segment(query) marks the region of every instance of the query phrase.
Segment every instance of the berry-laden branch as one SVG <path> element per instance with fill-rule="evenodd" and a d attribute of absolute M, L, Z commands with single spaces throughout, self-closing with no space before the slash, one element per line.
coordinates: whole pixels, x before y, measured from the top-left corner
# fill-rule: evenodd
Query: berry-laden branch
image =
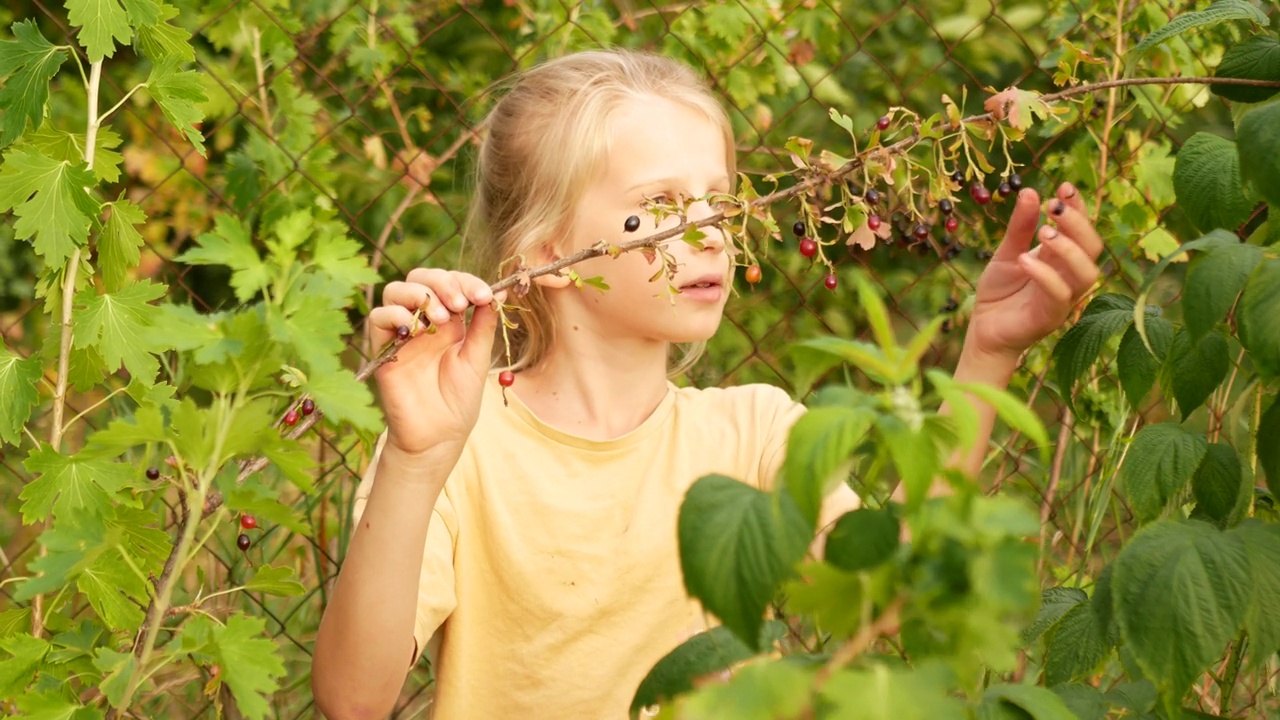
<path fill-rule="evenodd" d="M 533 278 L 554 274 L 586 260 L 638 250 L 658 248 L 661 244 L 683 236 L 688 230 L 717 224 L 755 208 L 767 206 L 796 197 L 822 185 L 842 180 L 865 165 L 866 159 L 906 153 L 920 141 L 920 122 L 913 122 L 911 135 L 889 145 L 871 148 L 834 170 L 809 166 L 809 176 L 790 187 L 761 196 L 740 206 L 741 211 L 730 214 L 721 211 L 695 221 L 687 221 L 664 231 L 616 245 L 603 241 L 551 263 L 532 269 L 521 269 L 491 285 L 491 292 L 526 287 Z M 1187 78 L 1129 78 L 1082 85 L 1036 98 L 1042 102 L 1054 102 L 1104 89 L 1123 86 L 1189 84 L 1211 84 L 1280 87 L 1280 82 L 1229 78 L 1191 77 Z M 288 427 L 286 438 L 293 439 L 300 437 L 324 416 L 320 410 L 299 415 L 300 403 L 289 408 L 278 424 Z M 354 375 L 360 381 L 365 381 L 382 365 L 393 360 L 398 351 L 409 339 L 409 333 L 403 333 L 383 348 L 377 356 L 363 364 Z M 242 483 L 250 476 L 266 467 L 270 460 L 261 456 L 243 462 L 236 482 Z M 993 111 L 960 118 L 960 123 L 979 123 L 999 120 L 1004 117 L 1004 111 Z M 210 511 L 221 503 L 221 496 L 215 490 L 206 505 Z"/>

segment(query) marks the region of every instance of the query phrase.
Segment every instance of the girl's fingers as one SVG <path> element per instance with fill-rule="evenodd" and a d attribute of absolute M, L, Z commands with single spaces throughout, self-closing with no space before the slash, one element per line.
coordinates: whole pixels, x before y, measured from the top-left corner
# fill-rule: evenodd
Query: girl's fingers
<path fill-rule="evenodd" d="M 993 256 L 993 260 L 1013 260 L 1030 249 L 1036 228 L 1040 218 L 1039 196 L 1034 189 L 1026 188 L 1019 192 L 1016 197 L 1015 206 L 1009 221 L 1004 239 Z"/>
<path fill-rule="evenodd" d="M 1082 214 L 1086 214 L 1086 209 L 1082 194 L 1071 182 L 1063 182 L 1058 188 L 1056 194 L 1058 198 L 1064 201 L 1068 207 L 1070 207 Z"/>
<path fill-rule="evenodd" d="M 388 284 L 383 293 L 383 304 L 401 306 L 413 311 L 420 311 L 433 323 L 439 325 L 449 322 L 451 312 L 441 304 L 438 293 L 433 291 L 430 287 L 414 282 L 395 281 Z"/>
<path fill-rule="evenodd" d="M 396 305 L 384 305 L 373 309 L 368 316 L 368 324 L 372 346 L 376 349 L 381 348 L 395 337 L 396 329 L 401 326 L 413 327 L 414 315 L 412 311 L 405 307 Z"/>
<path fill-rule="evenodd" d="M 1098 258 L 1103 248 L 1103 243 L 1087 216 L 1073 206 L 1060 198 L 1056 198 L 1045 204 L 1049 219 L 1056 224 L 1062 233 L 1077 242 L 1087 255 L 1092 258 Z"/>
<path fill-rule="evenodd" d="M 459 281 L 459 277 L 466 274 L 453 272 L 432 268 L 416 268 L 407 275 L 406 281 L 412 283 L 419 283 L 428 287 L 432 290 L 443 306 L 455 313 L 459 313 L 465 310 L 470 303 Z"/>
<path fill-rule="evenodd" d="M 1025 253 L 1018 258 L 1019 263 L 1027 274 L 1036 282 L 1055 300 L 1063 304 L 1071 302 L 1074 298 L 1071 288 L 1057 270 L 1043 260 Z"/>
<path fill-rule="evenodd" d="M 1081 246 L 1070 238 L 1046 226 L 1040 232 L 1042 247 L 1047 249 L 1047 256 L 1040 258 L 1055 268 L 1073 290 L 1073 297 L 1082 296 L 1092 288 L 1100 276 L 1099 270 L 1093 259 L 1089 257 Z"/>

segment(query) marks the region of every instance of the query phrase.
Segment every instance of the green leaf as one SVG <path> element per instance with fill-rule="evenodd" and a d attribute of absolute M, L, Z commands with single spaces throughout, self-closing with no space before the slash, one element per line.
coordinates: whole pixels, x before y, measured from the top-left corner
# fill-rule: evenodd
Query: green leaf
<path fill-rule="evenodd" d="M 127 199 L 112 203 L 107 203 L 104 207 L 110 210 L 110 215 L 102 230 L 98 243 L 98 262 L 103 274 L 105 288 L 109 292 L 117 292 L 128 282 L 128 271 L 138 265 L 140 260 L 139 249 L 145 241 L 134 226 L 145 222 L 147 218 L 141 208 Z"/>
<path fill-rule="evenodd" d="M 214 230 L 200 235 L 196 240 L 198 247 L 189 249 L 177 257 L 176 261 L 196 265 L 224 265 L 232 270 L 231 284 L 239 301 L 245 303 L 251 301 L 259 291 L 267 287 L 270 282 L 268 271 L 252 242 L 249 229 L 240 218 L 227 214 L 216 217 Z"/>
<path fill-rule="evenodd" d="M 65 131 L 46 125 L 39 130 L 29 131 L 23 138 L 23 144 L 38 150 L 44 155 L 55 160 L 77 164 L 83 161 L 85 150 L 85 135 Z M 95 142 L 95 152 L 92 173 L 100 182 L 116 183 L 119 179 L 123 156 L 115 150 L 122 142 L 121 137 L 108 127 L 100 127 Z"/>
<path fill-rule="evenodd" d="M 1244 195 L 1240 169 L 1240 159 L 1234 142 L 1209 133 L 1198 132 L 1183 144 L 1176 157 L 1173 179 L 1177 202 L 1199 231 L 1207 232 L 1216 228 L 1234 229 L 1247 220 L 1254 204 Z"/>
<path fill-rule="evenodd" d="M 1207 399 L 1226 377 L 1231 364 L 1227 340 L 1217 332 L 1207 334 L 1197 342 L 1192 342 L 1188 332 L 1182 331 L 1175 336 L 1172 348 L 1166 360 L 1172 392 L 1184 420 Z"/>
<path fill-rule="evenodd" d="M 1159 423 L 1145 426 L 1135 436 L 1119 472 L 1121 488 L 1139 520 L 1145 522 L 1157 517 L 1168 504 L 1177 499 L 1192 477 L 1207 451 L 1207 440 L 1204 434 L 1190 432 L 1174 423 Z"/>
<path fill-rule="evenodd" d="M 113 372 L 123 365 L 134 379 L 147 385 L 153 385 L 159 367 L 154 353 L 162 352 L 168 346 L 148 332 L 155 309 L 149 302 L 164 295 L 167 286 L 144 281 L 128 285 L 118 292 L 98 295 L 91 285 L 76 296 L 73 334 L 75 347 L 83 349 L 91 344 L 98 349 L 107 368 Z"/>
<path fill-rule="evenodd" d="M 0 344 L 0 412 L 0 443 L 20 445 L 22 428 L 29 418 L 32 410 L 39 402 L 38 386 L 43 370 L 39 355 L 34 354 L 24 359 L 10 352 Z"/>
<path fill-rule="evenodd" d="M 267 698 L 279 688 L 278 679 L 286 673 L 276 642 L 264 637 L 265 623 L 264 618 L 232 613 L 228 618 L 224 628 L 202 615 L 187 621 L 179 641 L 184 648 L 195 648 L 210 654 L 220 669 L 221 680 L 231 691 L 242 714 L 251 720 L 263 720 L 271 710 Z"/>
<path fill-rule="evenodd" d="M 1091 685 L 1080 683 L 1067 684 L 1051 688 L 1053 692 L 1059 696 L 1071 712 L 1080 720 L 1106 720 L 1108 715 L 1108 706 L 1104 697 L 1099 689 Z"/>
<path fill-rule="evenodd" d="M 29 630 L 32 612 L 30 607 L 16 608 L 0 612 L 0 639 L 17 634 L 21 634 Z M 0 689 L 0 697 L 8 697 L 7 693 Z"/>
<path fill-rule="evenodd" d="M 329 372 L 309 376 L 305 385 L 305 392 L 311 395 L 317 406 L 330 421 L 337 423 L 348 422 L 360 429 L 375 431 L 382 427 L 383 421 L 380 410 L 374 405 L 372 393 L 366 385 L 355 379 L 354 373 L 342 368 Z"/>
<path fill-rule="evenodd" d="M 1227 313 L 1235 303 L 1248 278 L 1263 258 L 1263 249 L 1255 245 L 1240 243 L 1217 247 L 1205 253 L 1190 264 L 1183 290 L 1182 305 L 1188 331 L 1192 341 L 1197 341 L 1212 329 Z"/>
<path fill-rule="evenodd" d="M 128 465 L 100 459 L 87 459 L 80 456 L 64 456 L 47 446 L 42 446 L 28 456 L 23 466 L 38 477 L 26 485 L 18 496 L 24 501 L 21 509 L 24 524 L 45 520 L 53 513 L 60 518 L 81 517 L 86 514 L 103 517 L 108 514 L 120 490 L 127 485 L 135 470 Z"/>
<path fill-rule="evenodd" d="M 224 496 L 224 504 L 230 510 L 237 513 L 253 514 L 261 523 L 287 528 L 290 532 L 306 537 L 312 536 L 312 528 L 297 509 L 284 505 L 275 499 L 275 491 L 249 481 L 242 485 L 236 485 L 233 473 L 230 477 L 220 488 Z"/>
<path fill-rule="evenodd" d="M 844 481 L 854 451 L 864 439 L 875 417 L 874 412 L 866 408 L 835 406 L 810 409 L 795 423 L 790 432 L 786 455 L 782 469 L 782 476 L 786 489 L 811 526 L 815 526 L 820 513 L 822 500 L 835 484 Z"/>
<path fill-rule="evenodd" d="M 1090 675 L 1109 654 L 1114 645 L 1114 639 L 1108 637 L 1108 629 L 1102 625 L 1087 599 L 1072 608 L 1045 635 L 1046 656 L 1044 664 L 1046 685 L 1053 686 Z"/>
<path fill-rule="evenodd" d="M 122 0 L 130 24 L 135 27 L 155 23 L 161 21 L 161 3 L 157 0 Z"/>
<path fill-rule="evenodd" d="M 1280 40 L 1267 35 L 1254 35 L 1227 49 L 1214 73 L 1215 77 L 1259 80 L 1280 81 Z M 1222 84 L 1214 84 L 1209 87 L 1213 93 L 1234 102 L 1257 103 L 1265 101 L 1280 91 L 1278 87 L 1258 87 Z"/>
<path fill-rule="evenodd" d="M 1041 597 L 1041 605 L 1036 618 L 1023 632 L 1023 641 L 1028 644 L 1033 642 L 1057 623 L 1073 608 L 1082 603 L 1087 603 L 1089 598 L 1085 592 L 1077 588 L 1063 587 L 1051 587 L 1043 589 Z"/>
<path fill-rule="evenodd" d="M 1145 324 L 1151 309 L 1146 304 L 1146 300 L 1155 282 L 1169 264 L 1192 250 L 1206 251 L 1222 245 L 1239 245 L 1239 238 L 1232 232 L 1221 229 L 1216 229 L 1203 236 L 1180 246 L 1177 251 L 1161 259 L 1145 278 L 1134 305 L 1134 320 L 1135 326 L 1144 343 L 1151 349 L 1146 335 Z"/>
<path fill-rule="evenodd" d="M 0 661 L 0 697 L 9 698 L 19 697 L 33 680 L 51 647 L 48 641 L 23 633 L 10 636 L 0 640 L 0 648 L 12 656 Z"/>
<path fill-rule="evenodd" d="M 144 615 L 139 603 L 144 606 L 148 596 L 146 583 L 127 566 L 117 552 L 103 552 L 81 566 L 77 581 L 77 589 L 84 594 L 104 625 L 113 630 L 132 630 L 143 623 Z"/>
<path fill-rule="evenodd" d="M 205 113 L 197 106 L 208 101 L 197 72 L 177 69 L 182 58 L 171 55 L 155 61 L 147 83 L 148 89 L 170 124 L 184 134 L 202 156 L 207 156 L 201 132 L 195 125 L 203 120 Z M 110 2 L 115 0 L 98 0 Z"/>
<path fill-rule="evenodd" d="M 339 365 L 339 356 L 345 348 L 343 333 L 351 328 L 344 312 L 330 304 L 323 302 L 304 286 L 299 292 L 291 293 L 285 300 L 284 307 L 271 305 L 267 307 L 267 323 L 273 340 L 292 345 L 298 356 L 304 358 L 311 373 L 321 373 L 337 370 Z"/>
<path fill-rule="evenodd" d="M 20 716 L 24 720 L 100 720 L 105 716 L 101 709 L 94 707 L 87 707 L 67 698 L 55 691 L 38 694 L 31 694 L 18 698 L 17 708 L 23 712 Z"/>
<path fill-rule="evenodd" d="M 126 450 L 139 445 L 162 442 L 167 438 L 160 407 L 151 403 L 139 407 L 132 418 L 120 417 L 113 419 L 107 427 L 92 434 L 86 445 L 86 451 L 110 457 L 117 457 Z"/>
<path fill-rule="evenodd" d="M 995 409 L 997 416 L 1012 428 L 1033 441 L 1037 446 L 1044 461 L 1048 460 L 1050 446 L 1046 430 L 1040 420 L 1026 403 L 1005 390 L 980 383 L 957 383 L 956 387 L 975 396 Z"/>
<path fill-rule="evenodd" d="M 117 0 L 67 0 L 68 20 L 74 26 L 80 27 L 79 40 L 82 46 L 86 48 L 88 59 L 92 62 L 98 62 L 113 56 L 116 44 L 127 44 L 133 36 L 126 13 Z"/>
<path fill-rule="evenodd" d="M 15 238 L 33 239 L 35 251 L 50 265 L 58 265 L 71 256 L 76 248 L 86 243 L 92 218 L 99 214 L 99 206 L 87 193 L 86 188 L 95 184 L 93 176 L 84 163 L 57 161 L 27 147 L 16 147 L 6 153 L 4 165 L 0 169 L 0 213 L 12 209 L 18 220 L 14 224 Z"/>
<path fill-rule="evenodd" d="M 1270 24 L 1267 15 L 1246 0 L 1218 0 L 1203 11 L 1191 12 L 1175 18 L 1166 25 L 1148 36 L 1131 51 L 1130 59 L 1136 59 L 1161 42 L 1191 29 L 1230 20 L 1245 19 L 1263 26 Z"/>
<path fill-rule="evenodd" d="M 892 357 L 898 346 L 887 311 L 880 294 L 865 277 L 860 274 L 855 278 L 860 303 L 864 311 L 880 349 L 888 356 Z"/>
<path fill-rule="evenodd" d="M 379 275 L 370 268 L 362 245 L 347 236 L 333 233 L 322 233 L 316 239 L 312 259 L 314 265 L 340 283 L 355 288 L 379 282 Z"/>
<path fill-rule="evenodd" d="M 679 511 L 678 536 L 682 570 L 687 590 L 753 649 L 758 649 L 758 632 L 764 610 L 778 584 L 792 574 L 794 564 L 804 556 L 811 538 L 809 525 L 788 494 L 763 492 L 731 478 L 720 475 L 707 475 L 695 482 L 687 493 Z"/>
<path fill-rule="evenodd" d="M 1280 207 L 1280 164 L 1274 161 L 1280 154 L 1280 103 L 1269 103 L 1248 111 L 1241 117 L 1237 126 L 1237 144 L 1239 151 L 1242 180 L 1273 207 Z"/>
<path fill-rule="evenodd" d="M 842 570 L 853 572 L 870 569 L 890 559 L 899 547 L 900 523 L 891 509 L 878 509 L 862 508 L 843 514 L 828 534 L 824 549 L 824 560 Z"/>
<path fill-rule="evenodd" d="M 244 586 L 246 590 L 282 596 L 291 596 L 303 594 L 305 590 L 304 586 L 297 580 L 292 568 L 266 565 L 258 568 L 253 576 Z"/>
<path fill-rule="evenodd" d="M 877 662 L 866 669 L 843 669 L 834 673 L 820 691 L 822 698 L 832 704 L 830 711 L 822 716 L 831 720 L 969 720 L 964 703 L 950 695 L 951 673 L 938 666 L 923 665 L 916 668 L 895 670 Z"/>
<path fill-rule="evenodd" d="M 179 14 L 177 8 L 166 5 L 162 8 L 164 21 L 138 27 L 136 45 L 143 55 L 154 61 L 170 57 L 179 63 L 193 62 L 195 58 L 194 50 L 190 42 L 192 34 L 185 29 L 166 22 Z"/>
<path fill-rule="evenodd" d="M 1168 353 L 1174 334 L 1174 326 L 1166 318 L 1149 316 L 1147 324 L 1147 337 L 1156 353 L 1155 357 L 1147 348 L 1138 332 L 1136 325 L 1129 328 L 1122 337 L 1117 356 L 1118 372 L 1121 386 L 1133 410 L 1139 410 L 1141 401 L 1146 397 L 1155 381 L 1160 367 Z"/>
<path fill-rule="evenodd" d="M 791 354 L 795 357 L 802 380 L 800 387 L 806 391 L 818 377 L 843 360 L 877 381 L 890 384 L 899 382 L 899 371 L 878 347 L 861 341 L 831 336 L 823 336 L 793 344 L 790 348 Z"/>
<path fill-rule="evenodd" d="M 693 680 L 702 676 L 727 669 L 753 656 L 754 652 L 725 627 L 717 627 L 695 634 L 658 661 L 637 688 L 630 709 L 630 716 L 635 719 L 643 708 L 664 702 L 694 689 Z M 760 647 L 771 646 L 786 630 L 777 620 L 764 624 Z"/>
<path fill-rule="evenodd" d="M 1280 376 L 1280 259 L 1270 258 L 1258 264 L 1246 282 L 1237 308 L 1237 324 L 1241 343 L 1248 350 L 1259 373 L 1268 379 Z"/>
<path fill-rule="evenodd" d="M 44 107 L 49 95 L 49 83 L 67 58 L 66 51 L 52 44 L 43 36 L 34 20 L 28 19 L 13 24 L 12 29 L 16 40 L 0 40 L 0 77 L 7 77 L 0 94 L 0 148 L 6 147 L 22 136 L 29 120 L 33 129 L 40 129 L 44 115 Z"/>
<path fill-rule="evenodd" d="M 984 693 L 984 702 L 989 700 L 1012 704 L 1029 714 L 1033 720 L 1077 720 L 1076 716 L 1069 710 L 1060 697 L 1047 688 L 1033 685 L 1011 684 L 995 684 L 987 688 Z"/>
<path fill-rule="evenodd" d="M 118 652 L 106 647 L 98 647 L 92 664 L 105 675 L 98 687 L 112 707 L 119 707 L 133 674 L 136 670 L 136 658 L 131 652 Z"/>
<path fill-rule="evenodd" d="M 1280 497 L 1280 398 L 1277 398 L 1261 416 L 1256 434 L 1256 446 L 1255 451 L 1258 462 L 1264 472 L 1267 485 L 1273 496 Z"/>
<path fill-rule="evenodd" d="M 866 582 L 861 574 L 843 571 L 828 563 L 822 562 L 809 562 L 801 565 L 799 571 L 800 576 L 784 583 L 782 593 L 786 599 L 786 607 L 789 612 L 809 616 L 823 632 L 829 633 L 838 638 L 851 638 L 862 624 L 861 610 Z"/>
<path fill-rule="evenodd" d="M 1243 540 L 1238 534 L 1221 532 L 1210 525 L 1195 521 L 1162 521 L 1141 529 L 1119 553 L 1112 583 L 1116 613 L 1126 646 L 1132 651 L 1144 673 L 1158 686 L 1167 711 L 1174 713 L 1190 683 L 1219 658 L 1243 622 L 1249 599 L 1249 561 Z"/>
<path fill-rule="evenodd" d="M 1242 539 L 1249 562 L 1251 579 L 1249 604 L 1245 614 L 1245 628 L 1248 633 L 1250 646 L 1251 667 L 1255 669 L 1264 664 L 1280 650 L 1280 615 L 1276 606 L 1280 596 L 1280 525 L 1266 523 L 1250 518 L 1231 531 Z"/>
<path fill-rule="evenodd" d="M 941 467 L 938 447 L 932 435 L 923 427 L 914 429 L 895 416 L 884 415 L 877 418 L 878 433 L 905 487 L 908 507 L 915 508 L 924 500 Z"/>
<path fill-rule="evenodd" d="M 681 717 L 691 719 L 733 718 L 737 720 L 770 720 L 799 717 L 801 712 L 810 706 L 812 671 L 795 660 L 782 659 L 777 661 L 751 664 L 736 671 L 727 683 L 714 684 L 692 697 L 682 706 Z"/>
<path fill-rule="evenodd" d="M 1133 318 L 1134 301 L 1128 297 L 1107 293 L 1095 297 L 1086 308 L 1077 323 L 1063 335 L 1054 348 L 1053 356 L 1056 367 L 1059 390 L 1068 404 L 1072 405 L 1072 391 L 1075 384 L 1095 362 L 1104 344 L 1113 336 L 1128 326 Z"/>
<path fill-rule="evenodd" d="M 1226 523 L 1238 501 L 1245 478 L 1238 454 L 1234 448 L 1222 443 L 1212 443 L 1208 445 L 1206 453 L 1192 479 L 1192 487 L 1197 506 L 1204 514 L 1222 524 Z"/>

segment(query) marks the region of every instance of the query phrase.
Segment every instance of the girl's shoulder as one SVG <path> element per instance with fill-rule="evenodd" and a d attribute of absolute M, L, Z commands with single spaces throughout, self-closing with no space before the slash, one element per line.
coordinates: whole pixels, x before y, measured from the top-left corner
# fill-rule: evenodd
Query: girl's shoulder
<path fill-rule="evenodd" d="M 784 389 L 765 383 L 752 383 L 732 386 L 699 388 L 691 387 L 675 388 L 677 407 L 717 414 L 727 413 L 737 417 L 759 419 L 763 417 L 771 418 L 792 416 L 803 412 L 803 405 L 794 400 Z"/>

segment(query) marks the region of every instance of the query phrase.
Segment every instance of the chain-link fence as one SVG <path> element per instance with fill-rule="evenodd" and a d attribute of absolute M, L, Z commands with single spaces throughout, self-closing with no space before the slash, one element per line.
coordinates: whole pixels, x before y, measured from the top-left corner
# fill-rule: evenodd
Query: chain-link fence
<path fill-rule="evenodd" d="M 202 130 L 210 150 L 205 159 L 148 107 L 126 104 L 113 125 L 123 137 L 120 189 L 149 215 L 140 275 L 154 277 L 204 311 L 234 304 L 225 273 L 171 261 L 223 212 L 260 220 L 305 197 L 336 209 L 386 282 L 419 265 L 457 266 L 463 256 L 460 238 L 478 125 L 492 101 L 491 85 L 513 71 L 577 49 L 617 45 L 650 49 L 685 60 L 704 73 L 732 115 L 742 170 L 758 184 L 793 167 L 785 146 L 790 135 L 812 138 L 816 147 L 850 155 L 849 137 L 829 120 L 829 108 L 840 110 L 860 133 L 895 106 L 927 115 L 941 110 L 945 93 L 967 114 L 981 113 L 986 88 L 1058 89 L 1054 74 L 1077 72 L 1087 80 L 1106 79 L 1122 69 L 1109 58 L 1180 10 L 1181 3 L 971 2 L 789 0 L 581 3 L 541 0 L 490 2 L 409 2 L 405 0 L 186 0 L 171 23 L 190 32 L 209 101 Z M 1097 93 L 1052 124 L 1037 126 L 1007 150 L 1024 183 L 1045 192 L 1066 179 L 1081 187 L 1105 238 L 1105 282 L 1132 296 L 1148 261 L 1173 241 L 1157 225 L 1180 228 L 1171 185 L 1173 156 L 1189 128 L 1223 122 L 1226 110 L 1199 87 Z M 1055 566 L 1071 569 L 1127 532 L 1128 517 L 1108 502 L 1120 441 L 1136 429 L 1106 367 L 1077 393 L 1077 419 L 1066 411 L 1052 376 L 1048 343 L 1030 352 L 1013 385 L 1045 419 L 1056 442 L 1047 467 L 1018 435 L 1001 432 L 984 474 L 993 485 L 1032 497 L 1043 509 L 1044 537 Z M 370 450 L 363 439 L 318 433 L 311 444 L 320 466 L 313 495 L 282 489 L 298 512 L 296 524 L 264 527 L 248 555 L 235 548 L 236 529 L 218 532 L 189 587 L 221 585 L 244 577 L 250 562 L 291 565 L 309 590 L 300 598 L 263 598 L 242 592 L 225 598 L 265 617 L 286 654 L 290 685 L 275 698 L 277 717 L 315 717 L 307 681 L 315 632 L 348 539 L 352 495 Z M 977 206 L 959 191 L 958 229 L 948 233 L 937 210 L 925 207 L 929 236 L 917 240 L 901 187 L 881 212 L 893 232 L 870 248 L 839 242 L 824 248 L 839 278 L 860 270 L 879 283 L 902 334 L 914 332 L 940 312 L 951 315 L 927 362 L 952 369 L 958 357 L 972 287 L 997 242 L 1010 202 Z M 783 241 L 759 240 L 764 281 L 751 287 L 740 278 L 719 334 L 685 381 L 700 385 L 769 382 L 789 388 L 787 342 L 822 332 L 861 337 L 867 329 L 847 282 L 833 292 L 824 287 L 825 269 L 800 256 L 788 233 Z M 6 225 L 0 228 L 0 330 L 9 345 L 30 354 L 47 341 L 48 319 L 31 300 L 33 260 Z M 1215 31 L 1175 42 L 1149 59 L 1147 74 L 1204 74 L 1221 39 Z M 5 581 L 23 574 L 36 549 L 33 534 L 13 513 L 0 517 Z M 169 693 L 167 717 L 205 717 L 214 705 L 194 674 Z M 34 17 L 55 42 L 72 43 L 63 8 L 37 2 L 15 4 L 7 21 Z M 424 661 L 408 680 L 396 717 L 422 717 L 430 703 L 431 675 Z M 128 73 L 107 65 L 103 94 L 124 97 Z M 0 449 L 0 463 L 13 477 L 27 481 L 19 450 Z M 15 509 L 21 482 L 0 485 L 3 508 Z M 986 183 L 994 192 L 1007 166 L 998 148 L 989 156 L 997 171 Z M 774 215 L 788 229 L 799 207 L 777 206 Z M 103 398 L 72 396 L 70 410 L 77 414 Z M 368 354 L 358 341 L 347 356 L 353 368 Z M 137 61 L 126 48 L 112 61 L 126 68 Z M 381 288 L 369 288 L 366 305 L 374 304 Z"/>

